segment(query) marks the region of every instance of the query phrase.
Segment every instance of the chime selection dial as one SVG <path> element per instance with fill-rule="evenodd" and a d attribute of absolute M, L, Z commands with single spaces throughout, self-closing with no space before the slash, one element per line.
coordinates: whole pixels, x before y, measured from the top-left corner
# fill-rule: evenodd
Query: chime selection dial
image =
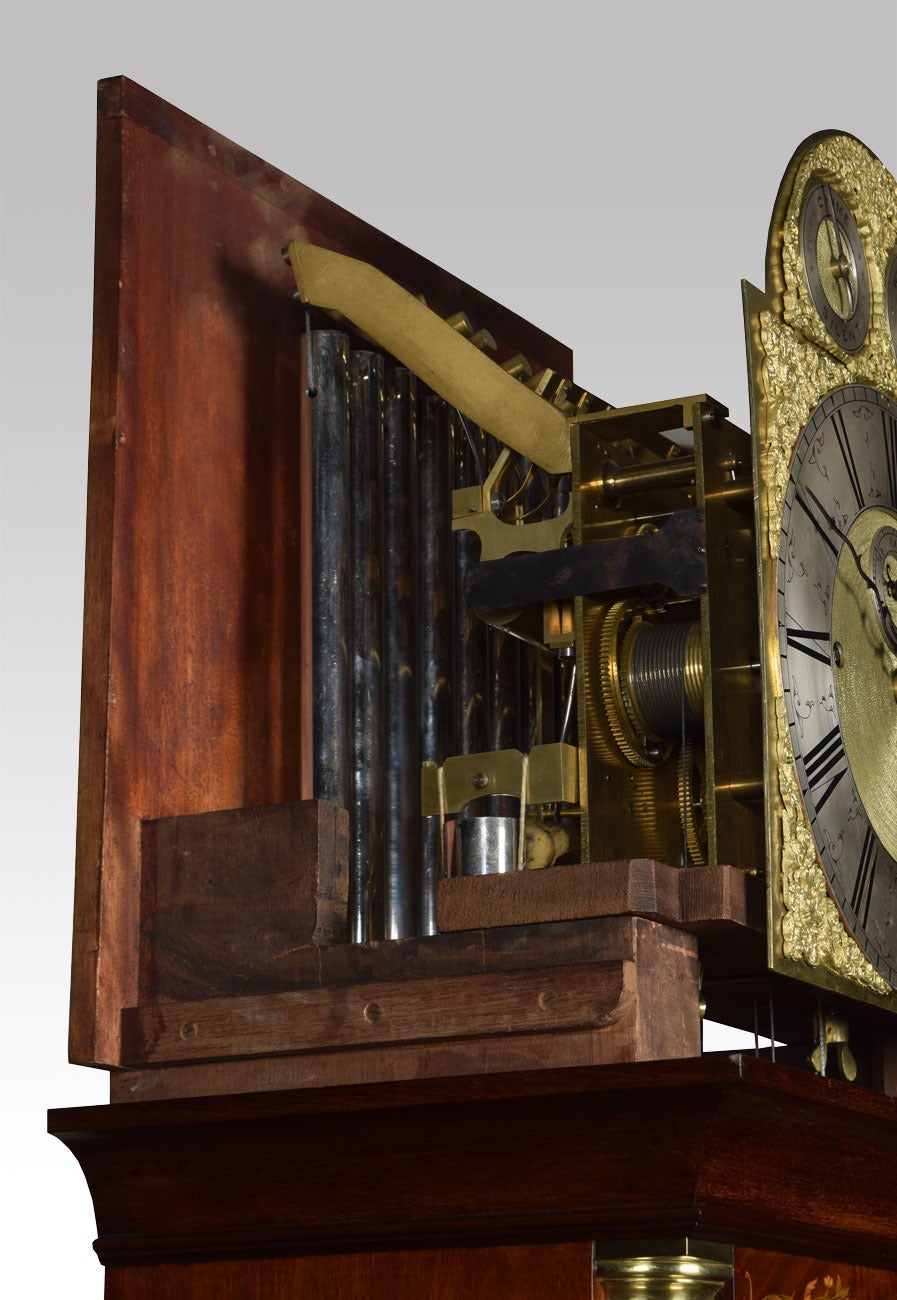
<path fill-rule="evenodd" d="M 832 339 L 847 353 L 855 353 L 862 347 L 867 335 L 870 317 L 870 286 L 868 269 L 863 243 L 852 212 L 841 195 L 830 183 L 819 183 L 808 190 L 804 198 L 800 219 L 800 244 L 806 280 L 814 306 Z"/>
<path fill-rule="evenodd" d="M 897 402 L 874 388 L 850 384 L 831 393 L 816 407 L 795 446 L 783 508 L 777 568 L 777 632 L 789 738 L 807 821 L 832 894 L 848 928 L 879 973 L 897 989 L 897 647 L 893 620 L 897 605 Z"/>

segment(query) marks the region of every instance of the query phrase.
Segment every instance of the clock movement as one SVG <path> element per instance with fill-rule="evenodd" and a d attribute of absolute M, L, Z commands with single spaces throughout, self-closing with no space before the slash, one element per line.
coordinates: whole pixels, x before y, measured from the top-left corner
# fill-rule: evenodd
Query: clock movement
<path fill-rule="evenodd" d="M 793 155 L 772 211 L 764 290 L 744 287 L 753 428 L 740 430 L 717 398 L 695 393 L 618 409 L 574 382 L 570 351 L 535 326 L 123 78 L 100 84 L 96 271 L 71 1059 L 110 1070 L 112 1106 L 51 1114 L 51 1127 L 79 1156 L 95 1197 L 108 1300 L 237 1294 L 402 1294 L 438 1297 L 446 1268 L 458 1293 L 538 1295 L 563 1275 L 567 1294 L 640 1294 L 714 1296 L 728 1280 L 767 1279 L 769 1295 L 844 1273 L 878 1300 L 891 1293 L 897 1246 L 881 1190 L 897 1178 L 897 404 L 897 185 L 866 147 L 843 133 L 815 135 Z M 703 1012 L 754 1034 L 752 1055 L 701 1058 Z"/>

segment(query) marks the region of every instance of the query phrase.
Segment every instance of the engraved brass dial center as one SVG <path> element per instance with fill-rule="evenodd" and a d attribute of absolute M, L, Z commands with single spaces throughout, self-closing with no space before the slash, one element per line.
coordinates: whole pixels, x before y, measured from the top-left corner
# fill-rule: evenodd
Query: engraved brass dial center
<path fill-rule="evenodd" d="M 832 637 L 842 646 L 841 661 L 834 674 L 835 696 L 846 752 L 860 799 L 873 829 L 891 857 L 897 857 L 897 821 L 893 813 L 897 796 L 897 701 L 892 684 L 897 667 L 897 654 L 889 643 L 882 621 L 881 608 L 863 575 L 871 575 L 885 607 L 897 611 L 897 600 L 887 592 L 887 573 L 892 572 L 897 580 L 897 511 L 872 506 L 858 515 L 847 535 L 861 561 L 864 574 L 847 544 L 841 548 L 832 595 Z"/>

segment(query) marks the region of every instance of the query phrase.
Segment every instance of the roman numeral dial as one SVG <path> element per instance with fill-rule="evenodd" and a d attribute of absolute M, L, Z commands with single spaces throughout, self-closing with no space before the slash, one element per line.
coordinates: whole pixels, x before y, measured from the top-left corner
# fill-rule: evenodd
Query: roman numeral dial
<path fill-rule="evenodd" d="M 897 403 L 879 391 L 859 384 L 835 390 L 816 408 L 796 444 L 782 510 L 776 583 L 778 658 L 791 753 L 808 824 L 832 894 L 846 925 L 876 969 L 897 989 L 897 658 L 892 611 L 897 609 Z"/>

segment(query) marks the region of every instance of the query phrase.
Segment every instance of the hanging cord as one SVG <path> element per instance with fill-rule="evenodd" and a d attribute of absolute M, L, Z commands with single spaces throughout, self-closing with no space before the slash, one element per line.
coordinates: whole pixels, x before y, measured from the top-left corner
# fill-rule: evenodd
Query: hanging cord
<path fill-rule="evenodd" d="M 314 376 L 313 345 L 310 310 L 306 309 L 306 367 L 307 371 L 306 378 L 306 393 L 309 398 L 314 398 L 318 394 Z"/>
<path fill-rule="evenodd" d="M 566 739 L 571 720 L 575 689 L 576 679 L 576 664 L 574 659 L 572 666 L 569 681 L 569 686 L 562 725 L 559 738 L 560 743 L 564 743 Z"/>
<path fill-rule="evenodd" d="M 683 668 L 681 687 L 681 738 L 682 760 L 682 801 L 681 811 L 683 840 L 682 849 L 682 864 L 685 868 L 689 865 L 688 848 L 687 819 L 688 815 L 686 806 L 688 797 L 687 774 L 686 722 L 685 672 Z"/>
<path fill-rule="evenodd" d="M 481 488 L 484 482 L 484 475 L 482 461 L 472 433 L 465 418 L 460 411 L 455 411 L 460 422 L 473 456 L 475 465 L 478 482 Z"/>
<path fill-rule="evenodd" d="M 525 861 L 526 827 L 526 801 L 528 781 L 528 768 L 529 754 L 521 754 L 521 778 L 520 809 L 518 833 L 517 871 L 523 870 Z"/>

